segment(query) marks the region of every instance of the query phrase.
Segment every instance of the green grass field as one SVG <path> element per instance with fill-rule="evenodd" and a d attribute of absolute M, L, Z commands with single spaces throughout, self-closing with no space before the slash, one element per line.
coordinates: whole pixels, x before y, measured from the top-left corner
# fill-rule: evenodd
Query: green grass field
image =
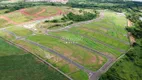
<path fill-rule="evenodd" d="M 0 56 L 4 56 L 17 55 L 24 54 L 25 52 L 21 50 L 14 46 L 7 44 L 9 43 L 3 42 L 5 41 L 0 38 L 0 45 L 1 43 L 0 48 Z"/>
<path fill-rule="evenodd" d="M 0 11 L 0 15 L 5 14 L 6 11 L 8 11 L 8 9 L 3 9 L 1 10 Z"/>
<path fill-rule="evenodd" d="M 0 33 L 0 37 L 4 38 L 4 39 L 12 41 L 13 40 L 15 40 L 15 36 L 12 35 L 8 33 L 1 30 Z"/>
<path fill-rule="evenodd" d="M 89 44 L 89 41 L 90 43 L 90 45 L 87 46 L 89 46 L 92 45 L 92 47 L 94 47 L 94 49 L 96 49 L 103 52 L 111 53 L 118 57 L 123 53 L 116 50 L 115 49 L 121 49 L 121 50 L 126 51 L 128 50 L 130 46 L 129 45 L 129 41 L 127 37 L 127 30 L 126 32 L 125 28 L 127 24 L 127 21 L 124 15 L 121 15 L 117 13 L 110 11 L 105 11 L 103 12 L 105 17 L 100 20 L 93 22 L 85 24 L 79 25 L 80 26 L 75 26 L 69 29 L 69 31 L 74 33 L 75 34 L 70 34 L 66 33 L 60 32 L 54 35 L 58 35 L 66 38 L 72 37 L 72 35 L 74 35 L 77 37 L 79 36 L 76 36 L 79 32 L 80 35 L 86 36 L 91 39 L 94 39 L 94 42 L 92 43 L 89 40 L 85 39 L 83 40 L 85 41 Z M 113 49 L 109 48 L 104 45 L 97 43 L 97 41 L 101 41 L 103 43 L 111 46 L 115 48 Z M 98 47 L 102 48 L 100 49 L 95 48 L 95 47 L 96 44 L 97 46 Z M 74 38 L 69 38 L 72 40 L 74 40 Z M 80 36 L 79 39 L 81 39 Z M 94 46 L 93 43 L 94 44 L 95 44 Z"/>
<path fill-rule="evenodd" d="M 0 18 L 0 28 L 3 28 L 7 26 L 10 26 L 13 25 L 9 23 L 5 20 Z"/>
<path fill-rule="evenodd" d="M 88 37 L 96 39 L 108 44 L 112 46 L 124 49 L 128 49 L 129 45 L 126 44 L 120 41 L 116 40 L 113 38 L 111 38 L 105 35 L 102 34 L 104 33 L 100 34 L 102 33 L 98 33 L 94 31 L 84 28 L 80 27 L 75 28 L 69 29 L 73 32 L 78 32 L 80 34 L 88 36 Z M 127 42 L 127 41 L 126 40 L 126 42 Z"/>
<path fill-rule="evenodd" d="M 117 57 L 119 57 L 122 53 L 114 49 L 108 47 L 96 41 L 92 40 L 90 40 L 90 39 L 77 34 L 74 34 L 70 32 L 64 31 L 60 31 L 62 32 L 59 32 L 49 33 L 56 36 L 59 36 L 63 38 L 67 39 L 73 42 L 84 45 L 96 50 L 101 52 L 104 53 L 110 53 Z"/>
<path fill-rule="evenodd" d="M 125 28 L 127 25 L 127 19 L 125 18 L 126 17 L 120 14 L 115 13 L 117 12 L 107 11 L 102 12 L 104 13 L 104 18 L 98 21 L 93 22 L 88 24 L 82 25 L 81 24 L 81 28 L 82 26 L 85 27 L 99 31 L 101 31 L 105 33 L 103 34 L 107 34 L 114 37 L 128 41 L 127 36 L 126 38 L 127 32 L 125 29 Z"/>
<path fill-rule="evenodd" d="M 17 26 L 13 26 L 6 29 L 7 30 L 13 32 L 18 36 L 23 36 L 21 37 L 32 35 L 33 32 L 31 30 L 21 27 Z"/>
<path fill-rule="evenodd" d="M 4 41 L 4 40 L 0 38 L 0 45 L 1 43 L 0 48 L 0 80 L 29 80 L 57 80 L 56 78 L 58 78 L 58 80 L 68 80 L 68 79 L 58 72 L 56 71 L 52 68 L 48 66 L 43 63 L 42 63 L 32 55 L 23 51 L 23 50 L 17 48 L 17 47 L 10 45 Z"/>
<path fill-rule="evenodd" d="M 96 70 L 101 66 L 103 65 L 106 60 L 102 57 L 98 55 L 95 53 L 90 52 L 80 47 L 66 42 L 55 38 L 49 37 L 51 36 L 43 35 L 38 35 L 34 36 L 29 36 L 28 39 L 39 43 L 53 49 L 54 50 L 73 60 L 85 66 L 90 69 L 95 71 Z M 99 57 L 103 58 L 101 64 L 99 64 Z"/>

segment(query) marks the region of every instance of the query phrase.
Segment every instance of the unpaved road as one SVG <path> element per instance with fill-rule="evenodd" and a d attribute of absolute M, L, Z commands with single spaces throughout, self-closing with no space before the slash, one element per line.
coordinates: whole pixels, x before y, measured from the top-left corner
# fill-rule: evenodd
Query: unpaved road
<path fill-rule="evenodd" d="M 81 25 L 82 24 L 86 24 L 90 23 L 94 21 L 98 21 L 102 19 L 104 16 L 103 10 L 102 12 L 101 12 L 99 17 L 93 20 L 85 21 L 80 22 L 76 23 L 70 25 L 59 29 L 53 30 L 47 30 L 47 32 L 55 32 L 69 29 L 70 28 Z"/>

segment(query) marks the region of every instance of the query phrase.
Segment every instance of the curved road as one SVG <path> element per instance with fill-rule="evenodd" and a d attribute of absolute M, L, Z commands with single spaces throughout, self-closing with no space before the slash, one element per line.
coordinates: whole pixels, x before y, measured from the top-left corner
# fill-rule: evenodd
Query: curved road
<path fill-rule="evenodd" d="M 97 21 L 101 20 L 104 16 L 103 10 L 102 12 L 101 10 L 100 16 L 97 18 L 92 20 L 79 22 L 77 23 L 72 24 L 63 28 L 58 29 L 54 30 L 47 30 L 47 32 L 55 32 L 65 30 L 79 25 L 84 24 L 90 23 L 94 21 Z"/>

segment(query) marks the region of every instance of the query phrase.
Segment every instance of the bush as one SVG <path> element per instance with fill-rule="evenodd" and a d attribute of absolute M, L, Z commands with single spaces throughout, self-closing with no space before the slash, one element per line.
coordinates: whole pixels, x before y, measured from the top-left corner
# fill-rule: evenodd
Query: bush
<path fill-rule="evenodd" d="M 67 19 L 78 22 L 81 21 L 85 21 L 90 20 L 96 17 L 96 14 L 91 13 L 87 12 L 86 13 L 85 11 L 83 15 L 77 15 L 71 12 L 68 14 L 66 15 L 68 16 L 64 16 L 66 17 L 62 19 Z"/>

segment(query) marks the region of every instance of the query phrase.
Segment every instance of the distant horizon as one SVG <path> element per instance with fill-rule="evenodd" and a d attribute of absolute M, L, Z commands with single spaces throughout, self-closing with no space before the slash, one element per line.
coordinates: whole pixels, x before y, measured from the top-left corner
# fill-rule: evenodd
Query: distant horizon
<path fill-rule="evenodd" d="M 134 1 L 138 1 L 142 2 L 142 0 L 132 0 Z"/>

